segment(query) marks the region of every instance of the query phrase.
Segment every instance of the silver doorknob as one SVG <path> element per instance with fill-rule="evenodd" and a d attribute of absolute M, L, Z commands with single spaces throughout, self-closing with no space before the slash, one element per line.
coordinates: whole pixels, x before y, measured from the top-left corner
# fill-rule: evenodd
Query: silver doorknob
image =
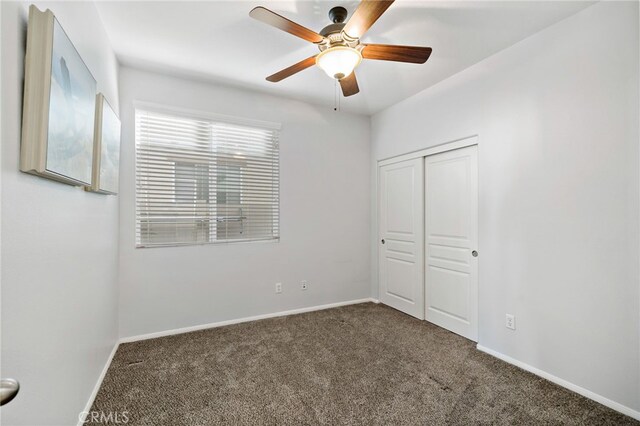
<path fill-rule="evenodd" d="M 381 241 L 382 244 L 385 244 L 385 240 L 383 238 Z"/>
<path fill-rule="evenodd" d="M 19 391 L 20 387 L 19 382 L 13 379 L 0 379 L 0 405 L 4 405 L 8 403 L 15 398 Z"/>
<path fill-rule="evenodd" d="M 474 257 L 478 257 L 478 252 L 475 250 L 472 251 L 472 256 Z"/>

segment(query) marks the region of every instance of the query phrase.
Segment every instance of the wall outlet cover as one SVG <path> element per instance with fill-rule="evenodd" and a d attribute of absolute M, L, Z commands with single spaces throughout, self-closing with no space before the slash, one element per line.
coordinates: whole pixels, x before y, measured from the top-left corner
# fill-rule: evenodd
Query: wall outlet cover
<path fill-rule="evenodd" d="M 511 314 L 506 314 L 506 327 L 512 330 L 515 330 L 516 328 L 515 320 L 515 316 Z"/>

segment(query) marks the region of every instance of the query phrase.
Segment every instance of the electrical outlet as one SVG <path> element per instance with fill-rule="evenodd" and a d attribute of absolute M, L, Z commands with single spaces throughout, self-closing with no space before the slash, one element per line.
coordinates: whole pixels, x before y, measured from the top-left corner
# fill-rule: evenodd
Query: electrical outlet
<path fill-rule="evenodd" d="M 276 283 L 275 286 L 275 293 L 279 294 L 282 293 L 282 283 Z"/>
<path fill-rule="evenodd" d="M 301 290 L 307 290 L 308 286 L 308 282 L 306 280 L 302 280 L 301 283 Z"/>
<path fill-rule="evenodd" d="M 516 328 L 515 320 L 515 316 L 511 314 L 506 314 L 506 327 L 510 329 L 515 330 Z"/>

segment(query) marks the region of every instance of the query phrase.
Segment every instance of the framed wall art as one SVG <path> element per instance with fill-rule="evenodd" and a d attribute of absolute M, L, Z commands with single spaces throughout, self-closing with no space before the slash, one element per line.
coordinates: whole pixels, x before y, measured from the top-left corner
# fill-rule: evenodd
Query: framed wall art
<path fill-rule="evenodd" d="M 116 114 L 101 92 L 96 97 L 94 137 L 93 157 L 92 180 L 91 186 L 85 188 L 89 191 L 107 194 L 117 194 L 118 190 L 119 159 L 120 145 L 120 134 L 121 124 Z"/>
<path fill-rule="evenodd" d="M 29 16 L 25 62 L 25 78 L 20 169 L 25 172 L 78 186 L 91 185 L 96 87 L 96 81 L 51 11 L 47 10 L 43 12 L 32 5 L 29 10 Z"/>

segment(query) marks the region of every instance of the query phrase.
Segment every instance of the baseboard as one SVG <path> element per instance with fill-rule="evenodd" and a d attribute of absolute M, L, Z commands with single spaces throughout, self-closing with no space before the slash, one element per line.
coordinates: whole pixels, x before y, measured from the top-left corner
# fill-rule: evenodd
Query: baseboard
<path fill-rule="evenodd" d="M 544 371 L 513 358 L 478 344 L 477 349 L 515 366 L 539 376 L 556 384 L 597 402 L 612 409 L 640 421 L 640 412 L 588 390 Z"/>
<path fill-rule="evenodd" d="M 123 343 L 127 343 L 144 340 L 167 336 L 202 330 L 253 321 L 265 319 L 285 316 L 310 312 L 344 306 L 369 302 L 379 303 L 378 299 L 368 298 L 359 299 L 309 307 L 277 312 L 242 318 L 228 320 L 200 325 L 174 329 L 151 333 L 121 338 L 118 342 Z"/>
<path fill-rule="evenodd" d="M 83 411 L 79 415 L 78 422 L 77 426 L 81 426 L 83 425 L 90 410 L 94 402 L 100 388 L 110 366 L 117 350 L 120 342 L 116 342 L 99 377 L 86 405 Z"/>

